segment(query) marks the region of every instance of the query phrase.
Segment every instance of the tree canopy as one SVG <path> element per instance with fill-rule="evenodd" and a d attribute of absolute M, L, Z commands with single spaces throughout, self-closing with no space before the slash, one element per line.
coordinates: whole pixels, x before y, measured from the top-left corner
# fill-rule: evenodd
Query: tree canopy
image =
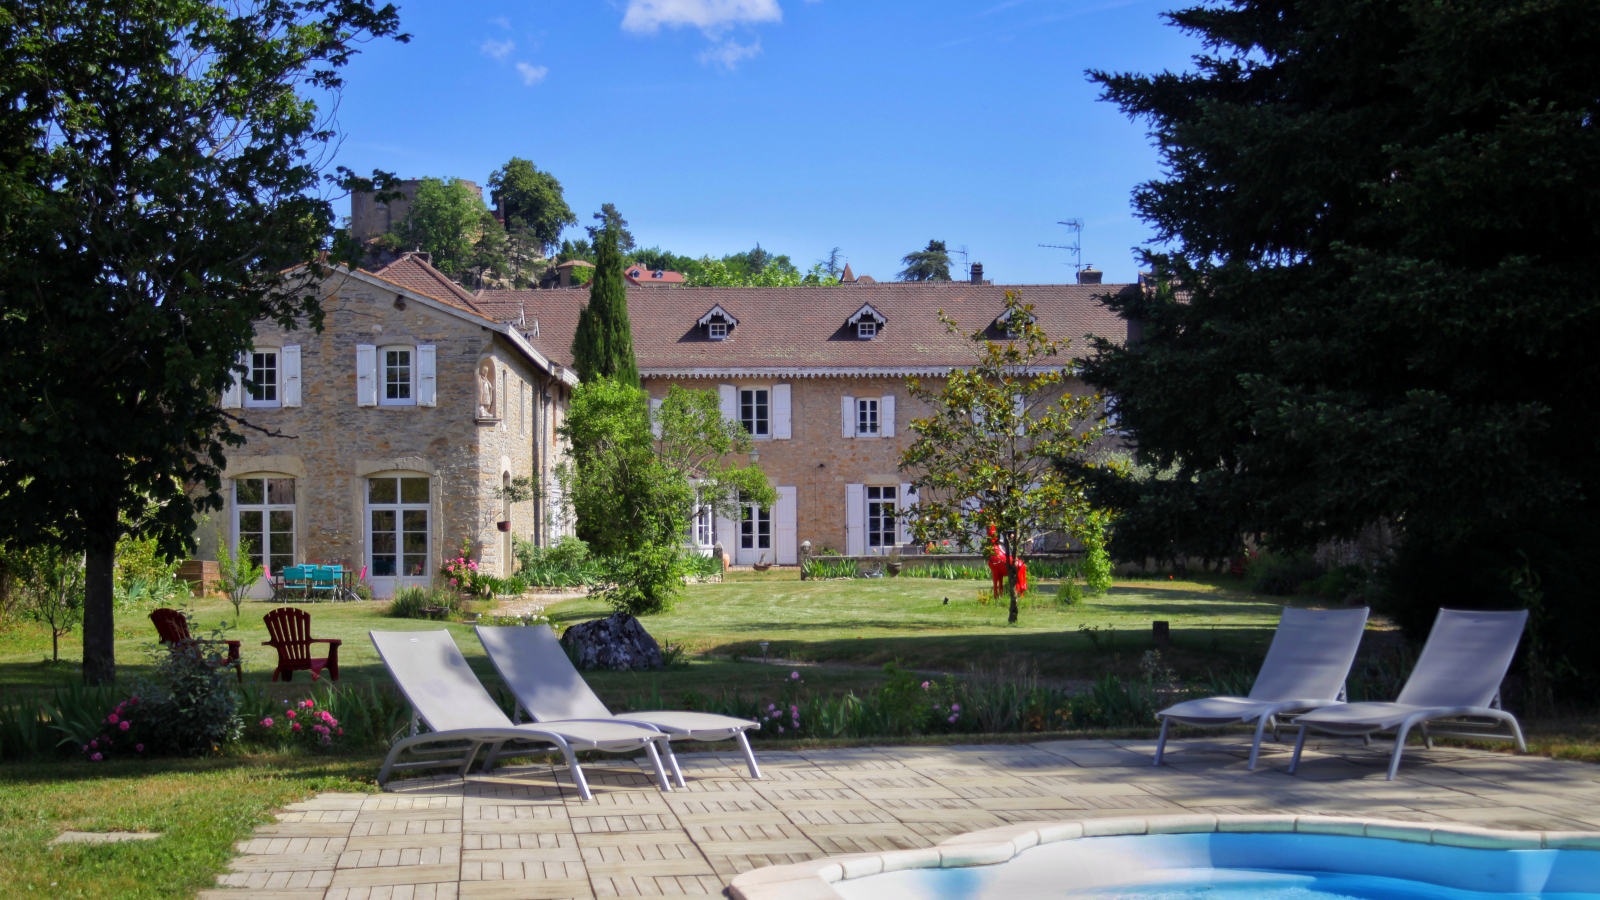
<path fill-rule="evenodd" d="M 950 258 L 944 241 L 930 240 L 927 246 L 924 250 L 911 253 L 905 256 L 902 261 L 906 268 L 899 273 L 898 278 L 903 281 L 948 282 L 952 280 L 950 272 Z"/>
<path fill-rule="evenodd" d="M 524 229 L 537 241 L 541 251 L 553 247 L 559 242 L 561 233 L 566 227 L 577 224 L 577 219 L 565 200 L 562 185 L 552 174 L 540 170 L 529 160 L 514 157 L 491 175 L 488 182 L 495 207 L 501 211 L 506 231 L 512 235 Z"/>
<path fill-rule="evenodd" d="M 481 271 L 504 266 L 505 239 L 499 227 L 477 193 L 463 181 L 455 178 L 442 179 L 429 177 L 421 179 L 412 197 L 409 215 L 394 233 L 383 236 L 382 245 L 396 253 L 418 248 L 430 254 L 431 264 L 449 276 L 457 279 L 471 267 Z"/>
<path fill-rule="evenodd" d="M 355 260 L 360 249 L 337 234 L 323 166 L 334 131 L 306 95 L 339 91 L 341 71 L 364 41 L 398 32 L 396 9 L 366 0 L 247 0 L 226 4 L 152 0 L 130 5 L 8 0 L 0 5 L 0 62 L 5 100 L 0 109 L 0 384 L 0 530 L 22 545 L 46 543 L 86 553 L 83 677 L 96 684 L 113 678 L 112 558 L 122 532 L 156 537 L 170 556 L 187 554 L 196 512 L 217 508 L 226 448 L 242 443 L 241 422 L 218 407 L 220 393 L 242 369 L 238 355 L 252 344 L 252 323 L 267 318 L 287 328 L 321 326 L 319 295 L 307 278 L 323 274 L 318 258 Z M 340 169 L 340 186 L 388 193 L 394 179 L 359 180 Z"/>
<path fill-rule="evenodd" d="M 1434 4 L 1381 0 L 1234 0 L 1184 9 L 1167 17 L 1206 46 L 1191 73 L 1091 74 L 1109 100 L 1150 126 L 1167 174 L 1138 188 L 1134 203 L 1164 249 L 1148 256 L 1162 290 L 1106 299 L 1111 308 L 1140 325 L 1141 340 L 1123 345 L 1101 342 L 1085 376 L 1110 394 L 1144 464 L 1175 474 L 1157 491 L 1127 503 L 1129 516 L 1175 512 L 1173 524 L 1228 521 L 1281 547 L 1304 547 L 1384 521 L 1401 535 L 1401 561 L 1431 559 L 1437 570 L 1424 596 L 1404 587 L 1390 598 L 1413 633 L 1425 630 L 1441 599 L 1468 605 L 1527 605 L 1530 577 L 1543 578 L 1542 605 L 1572 613 L 1542 635 L 1552 659 L 1589 657 L 1600 630 L 1573 561 L 1600 539 L 1600 461 L 1593 444 L 1600 427 L 1600 356 L 1591 351 L 1600 335 L 1600 217 L 1600 135 L 1594 125 L 1600 91 L 1599 21 L 1592 4 L 1570 0 L 1448 0 Z"/>
<path fill-rule="evenodd" d="M 591 240 L 598 246 L 601 234 L 608 228 L 614 229 L 616 233 L 617 246 L 620 252 L 626 253 L 634 249 L 635 243 L 632 233 L 626 229 L 628 224 L 613 203 L 603 203 L 600 211 L 592 215 L 599 224 L 586 227 Z"/>

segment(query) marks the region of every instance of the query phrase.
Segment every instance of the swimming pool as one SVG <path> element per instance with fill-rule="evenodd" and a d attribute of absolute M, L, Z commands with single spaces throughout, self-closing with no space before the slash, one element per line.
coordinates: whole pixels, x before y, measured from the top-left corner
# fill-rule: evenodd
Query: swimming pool
<path fill-rule="evenodd" d="M 1118 819 L 1011 826 L 960 836 L 934 848 L 859 855 L 758 870 L 737 877 L 730 888 L 739 900 L 1131 900 L 1444 900 L 1600 900 L 1600 834 L 1496 831 L 1462 826 L 1322 816 L 1176 816 L 1151 819 Z"/>

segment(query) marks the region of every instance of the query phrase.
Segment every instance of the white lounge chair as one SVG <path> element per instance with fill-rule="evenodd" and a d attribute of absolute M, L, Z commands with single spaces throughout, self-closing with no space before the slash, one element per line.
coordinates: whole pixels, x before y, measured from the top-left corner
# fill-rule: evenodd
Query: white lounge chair
<path fill-rule="evenodd" d="M 1170 723 L 1209 727 L 1256 723 L 1248 767 L 1255 770 L 1265 730 L 1271 727 L 1276 741 L 1279 716 L 1304 712 L 1339 703 L 1344 699 L 1344 685 L 1362 636 L 1368 612 L 1365 608 L 1342 610 L 1308 610 L 1285 607 L 1265 660 L 1247 698 L 1222 696 L 1186 701 L 1159 712 L 1162 726 L 1153 765 L 1161 766 Z"/>
<path fill-rule="evenodd" d="M 644 711 L 613 715 L 576 670 L 552 629 L 544 625 L 495 627 L 477 626 L 477 633 L 491 660 L 523 710 L 538 723 L 545 724 L 595 720 L 649 726 L 664 732 L 672 740 L 720 741 L 733 739 L 739 744 L 752 778 L 761 779 L 761 773 L 745 732 L 760 727 L 758 722 L 710 713 L 687 711 Z M 666 757 L 680 786 L 685 786 L 682 773 L 668 743 Z"/>
<path fill-rule="evenodd" d="M 666 736 L 655 729 L 616 722 L 574 722 L 557 725 L 513 724 L 474 674 L 447 630 L 369 633 L 382 659 L 413 711 L 410 735 L 394 744 L 379 773 L 379 786 L 385 785 L 393 770 L 459 766 L 464 777 L 481 747 L 512 742 L 548 743 L 560 750 L 584 801 L 593 797 L 574 754 L 578 751 L 628 752 L 642 747 L 650 758 L 662 791 L 672 790 L 656 747 L 667 747 Z M 461 759 L 430 759 L 397 764 L 401 752 L 425 744 L 464 742 L 469 746 Z M 482 770 L 492 770 L 496 751 L 491 751 Z M 431 730 L 418 735 L 418 718 Z"/>
<path fill-rule="evenodd" d="M 1432 748 L 1432 735 L 1442 735 L 1515 741 L 1519 752 L 1527 748 L 1515 716 L 1498 708 L 1500 687 L 1516 651 L 1528 614 L 1526 610 L 1494 612 L 1441 609 L 1422 653 L 1396 702 L 1357 702 L 1328 707 L 1299 717 L 1300 731 L 1288 772 L 1295 773 L 1309 731 L 1368 738 L 1373 734 L 1394 731 L 1396 736 L 1386 779 L 1396 778 L 1409 730 L 1420 725 L 1426 747 Z M 1458 730 L 1430 732 L 1428 722 L 1443 719 L 1488 719 L 1487 729 L 1466 721 L 1449 723 Z M 1509 726 L 1509 734 L 1494 733 L 1499 722 Z"/>

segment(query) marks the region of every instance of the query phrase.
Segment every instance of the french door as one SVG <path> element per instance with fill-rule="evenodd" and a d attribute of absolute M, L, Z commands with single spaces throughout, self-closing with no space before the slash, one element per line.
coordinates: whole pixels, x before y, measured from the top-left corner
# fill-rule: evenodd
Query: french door
<path fill-rule="evenodd" d="M 377 596 L 392 596 L 395 590 L 408 586 L 429 586 L 433 581 L 430 547 L 430 479 L 422 476 L 382 476 L 368 479 L 367 518 L 367 536 L 369 579 Z"/>

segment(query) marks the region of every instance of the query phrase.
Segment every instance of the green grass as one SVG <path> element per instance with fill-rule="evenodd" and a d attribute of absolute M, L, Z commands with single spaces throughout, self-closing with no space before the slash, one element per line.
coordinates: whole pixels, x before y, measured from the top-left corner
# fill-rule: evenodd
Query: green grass
<path fill-rule="evenodd" d="M 181 760 L 97 765 L 63 762 L 0 766 L 0 884 L 7 896 L 90 900 L 152 900 L 193 896 L 197 890 L 215 886 L 215 877 L 233 854 L 232 845 L 271 818 L 270 811 L 322 791 L 372 791 L 369 782 L 378 762 L 367 759 L 303 759 L 263 756 L 247 759 Z M 47 846 L 48 841 L 64 830 L 160 832 L 160 839 L 115 844 Z"/>

